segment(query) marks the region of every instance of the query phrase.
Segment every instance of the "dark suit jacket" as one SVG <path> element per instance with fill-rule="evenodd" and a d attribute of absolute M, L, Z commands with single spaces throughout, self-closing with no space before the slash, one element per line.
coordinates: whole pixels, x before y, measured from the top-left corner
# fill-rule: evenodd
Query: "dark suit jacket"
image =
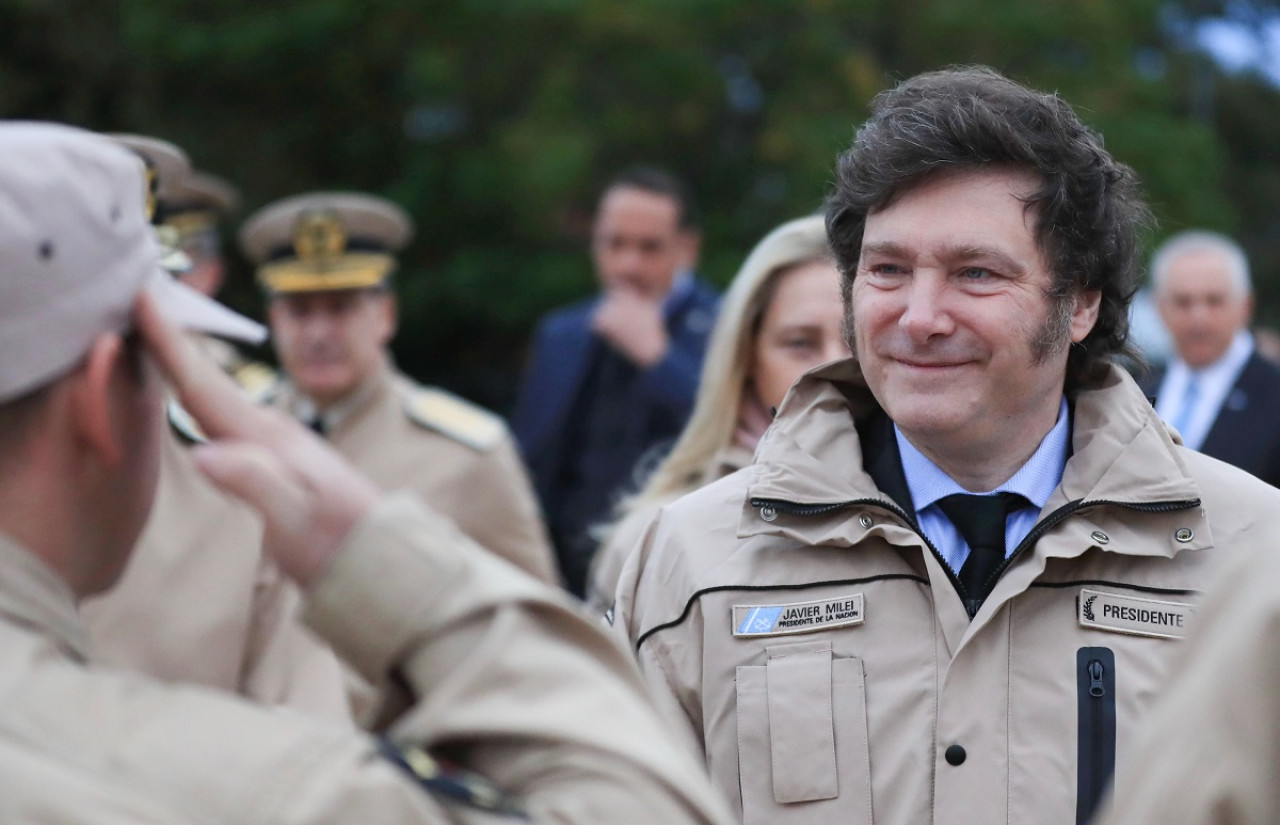
<path fill-rule="evenodd" d="M 1199 451 L 1245 470 L 1275 486 L 1280 486 L 1280 368 L 1254 352 L 1250 357 L 1224 401 Z M 1163 381 L 1165 370 L 1154 370 L 1149 380 L 1143 382 L 1143 389 L 1150 396 L 1154 396 Z"/>
<path fill-rule="evenodd" d="M 538 495 L 551 520 L 558 497 L 558 484 L 563 475 L 572 412 L 596 351 L 606 346 L 589 328 L 598 297 L 552 312 L 539 323 L 511 422 L 513 431 L 528 466 Z M 644 372 L 632 383 L 625 407 L 637 426 L 627 428 L 636 435 L 637 444 L 619 444 L 617 476 L 623 483 L 630 480 L 637 452 L 673 435 L 670 422 L 676 421 L 676 433 L 689 416 L 697 388 L 706 345 L 718 305 L 718 295 L 708 286 L 695 280 L 690 288 L 664 313 L 671 346 L 663 360 Z"/>

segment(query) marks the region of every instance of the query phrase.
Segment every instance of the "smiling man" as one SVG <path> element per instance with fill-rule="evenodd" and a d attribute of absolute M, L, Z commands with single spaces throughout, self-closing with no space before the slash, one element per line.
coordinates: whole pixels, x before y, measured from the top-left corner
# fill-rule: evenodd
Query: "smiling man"
<path fill-rule="evenodd" d="M 967 68 L 917 76 L 880 95 L 852 148 L 841 157 L 826 224 L 840 270 L 852 359 L 817 369 L 796 384 L 748 467 L 660 511 L 622 576 L 613 620 L 634 648 L 653 689 L 701 748 L 713 779 L 746 823 L 1083 823 L 1090 817 L 1193 615 L 1197 591 L 1211 565 L 1274 531 L 1278 496 L 1263 483 L 1179 445 L 1129 376 L 1111 361 L 1127 349 L 1127 306 L 1139 276 L 1137 233 L 1147 216 L 1135 178 L 1059 98 L 1025 88 L 986 68 Z"/>
<path fill-rule="evenodd" d="M 268 297 L 268 316 L 275 348 L 287 380 L 270 398 L 329 440 L 335 448 L 385 490 L 409 489 L 450 518 L 476 542 L 550 583 L 556 580 L 554 564 L 533 492 L 509 432 L 498 417 L 443 390 L 418 385 L 395 369 L 387 350 L 397 326 L 397 308 L 392 286 L 395 256 L 413 234 L 410 218 L 391 202 L 361 193 L 319 193 L 299 195 L 268 205 L 249 218 L 239 236 L 248 256 L 259 264 L 258 277 Z"/>

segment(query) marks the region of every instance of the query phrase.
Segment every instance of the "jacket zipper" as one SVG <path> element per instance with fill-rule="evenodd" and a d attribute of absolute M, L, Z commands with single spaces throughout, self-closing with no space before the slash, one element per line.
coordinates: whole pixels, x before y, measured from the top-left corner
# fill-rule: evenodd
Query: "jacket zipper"
<path fill-rule="evenodd" d="M 1076 825 L 1085 825 L 1090 821 L 1105 793 L 1114 773 L 1116 749 L 1116 678 L 1114 653 L 1109 647 L 1082 647 L 1077 652 L 1078 745 Z"/>
<path fill-rule="evenodd" d="M 940 561 L 954 587 L 960 592 L 971 619 L 976 613 L 976 606 L 962 595 L 967 595 L 957 576 L 935 546 L 918 528 L 914 519 L 893 502 L 874 498 L 867 498 L 822 504 L 800 504 L 782 499 L 752 498 L 750 504 L 760 510 L 761 518 L 768 522 L 774 521 L 777 510 L 802 517 L 821 515 L 852 506 L 873 506 L 893 513 L 918 536 Z M 1169 512 L 1198 507 L 1202 502 L 1198 499 L 1192 499 L 1145 503 L 1125 502 L 1110 500 L 1075 500 L 1062 506 L 1037 523 L 1015 549 L 993 573 L 987 583 L 997 580 L 1018 556 L 1036 543 L 1048 531 L 1069 516 L 1083 508 L 1097 506 L 1113 506 L 1146 513 Z M 775 512 L 771 517 L 767 512 L 771 509 Z"/>

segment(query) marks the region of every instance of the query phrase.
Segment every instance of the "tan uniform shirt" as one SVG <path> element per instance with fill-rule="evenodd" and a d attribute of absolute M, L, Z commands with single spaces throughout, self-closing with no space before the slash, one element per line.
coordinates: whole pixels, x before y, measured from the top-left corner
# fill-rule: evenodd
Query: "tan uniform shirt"
<path fill-rule="evenodd" d="M 1115 368 L 1100 389 L 1081 393 L 1073 408 L 1072 454 L 1036 528 L 1020 548 L 971 622 L 946 569 L 906 513 L 879 490 L 863 467 L 863 444 L 853 425 L 878 412 L 851 360 L 801 379 L 764 438 L 753 466 L 689 495 L 660 512 L 621 577 L 615 620 L 634 648 L 656 694 L 701 745 L 713 781 L 748 823 L 1071 823 L 1102 795 L 1111 762 L 1127 768 L 1135 727 L 1167 679 L 1167 669 L 1211 567 L 1280 531 L 1280 494 L 1244 473 L 1177 445 L 1130 378 Z"/>
<path fill-rule="evenodd" d="M 1113 809 L 1099 819 L 1101 825 L 1214 825 L 1272 825 L 1280 820 L 1280 555 L 1272 533 L 1255 544 L 1254 551 L 1237 559 L 1226 575 L 1215 581 L 1197 617 L 1197 630 L 1181 649 L 1169 685 L 1145 723 L 1131 758 L 1115 778 Z M 1265 515 L 1254 514 L 1255 529 L 1264 530 Z"/>
<path fill-rule="evenodd" d="M 159 485 L 151 515 L 120 582 L 110 591 L 81 605 L 95 662 L 131 668 L 166 681 L 192 683 L 228 690 L 267 704 L 285 705 L 339 719 L 351 718 L 345 698 L 343 671 L 334 653 L 299 622 L 300 594 L 262 554 L 262 524 L 253 510 L 221 493 L 202 477 L 176 432 L 162 441 Z"/>
<path fill-rule="evenodd" d="M 486 553 L 474 551 L 452 525 L 404 496 L 381 503 L 350 535 L 331 569 L 309 594 L 308 621 L 372 680 L 395 668 L 419 701 L 391 734 L 401 743 L 440 748 L 522 800 L 535 822 L 724 823 L 722 811 L 693 762 L 671 745 L 628 656 L 575 611 L 567 598 Z M 0 649 L 0 743 L 63 768 L 60 788 L 71 821 L 89 821 L 107 787 L 203 823 L 431 823 L 497 821 L 430 796 L 375 751 L 373 739 L 348 727 L 281 709 L 269 709 L 208 689 L 160 684 L 144 676 L 86 665 L 83 633 L 67 586 L 38 559 L 0 536 Z M 49 790 L 0 771 L 0 800 L 43 800 Z M 94 781 L 77 788 L 79 775 Z"/>
<path fill-rule="evenodd" d="M 557 582 L 556 566 L 532 488 L 508 430 L 499 417 L 440 389 L 422 387 L 388 368 L 359 390 L 360 398 L 325 435 L 336 449 L 384 490 L 411 490 L 439 512 L 447 516 L 478 543 L 545 582 Z M 273 404 L 296 414 L 300 400 L 295 389 L 286 384 L 273 398 Z"/>

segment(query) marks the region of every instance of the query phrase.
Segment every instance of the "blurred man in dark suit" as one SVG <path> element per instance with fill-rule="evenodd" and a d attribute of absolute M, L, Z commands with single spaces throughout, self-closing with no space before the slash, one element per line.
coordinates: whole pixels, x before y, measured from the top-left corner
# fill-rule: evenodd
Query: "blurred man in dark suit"
<path fill-rule="evenodd" d="M 691 410 L 707 338 L 714 319 L 717 298 L 713 290 L 696 280 L 690 271 L 697 257 L 699 241 L 686 188 L 679 180 L 655 168 L 639 167 L 616 177 L 605 189 L 598 206 L 592 237 L 592 256 L 601 290 L 599 296 L 551 313 L 539 323 L 512 424 L 544 509 L 568 589 L 581 596 L 588 566 L 597 544 L 590 528 L 609 517 L 619 492 L 632 486 L 637 461 L 656 444 L 678 435 Z"/>
<path fill-rule="evenodd" d="M 1151 270 L 1158 310 L 1173 339 L 1176 353 L 1168 368 L 1155 373 L 1143 389 L 1156 396 L 1156 412 L 1180 432 L 1187 446 L 1247 470 L 1275 486 L 1280 486 L 1280 369 L 1262 357 L 1256 350 L 1248 328 L 1253 302 L 1248 262 L 1243 250 L 1232 240 L 1217 233 L 1195 230 L 1172 236 L 1154 254 Z"/>

